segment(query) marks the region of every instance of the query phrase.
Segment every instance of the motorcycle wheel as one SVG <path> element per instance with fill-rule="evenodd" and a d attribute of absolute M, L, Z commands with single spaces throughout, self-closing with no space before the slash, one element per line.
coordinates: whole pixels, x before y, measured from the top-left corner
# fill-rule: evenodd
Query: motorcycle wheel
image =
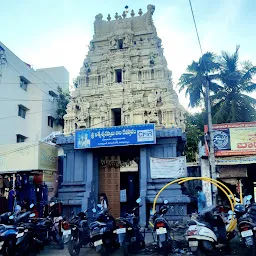
<path fill-rule="evenodd" d="M 194 253 L 195 256 L 207 256 L 199 247 L 198 250 L 195 252 Z"/>
<path fill-rule="evenodd" d="M 145 249 L 146 245 L 144 240 L 140 242 L 140 249 Z"/>
<path fill-rule="evenodd" d="M 164 256 L 168 256 L 169 252 L 169 246 L 168 242 L 163 242 L 162 245 L 162 253 Z"/>
<path fill-rule="evenodd" d="M 72 236 L 68 243 L 68 249 L 70 256 L 78 256 L 80 253 L 80 249 L 81 249 L 79 241 L 79 237 L 75 242 L 75 240 L 71 238 L 73 238 Z"/>
<path fill-rule="evenodd" d="M 255 256 L 256 254 L 256 247 L 255 243 L 252 247 L 251 245 L 249 249 L 250 254 L 248 255 L 252 256 Z"/>
<path fill-rule="evenodd" d="M 110 254 L 108 250 L 105 246 L 102 246 L 102 249 L 100 251 L 100 255 L 103 256 L 109 256 Z"/>
<path fill-rule="evenodd" d="M 55 243 L 57 244 L 60 250 L 63 250 L 64 248 L 64 243 L 62 239 L 59 235 L 54 232 L 52 235 L 53 238 Z"/>
<path fill-rule="evenodd" d="M 15 254 L 14 244 L 15 245 L 13 241 L 9 241 L 7 245 L 3 248 L 2 255 L 5 256 L 15 256 L 16 252 Z"/>
<path fill-rule="evenodd" d="M 123 243 L 121 247 L 121 252 L 123 256 L 129 256 L 129 252 L 127 243 Z"/>
<path fill-rule="evenodd" d="M 59 249 L 62 250 L 64 249 L 64 243 L 62 239 L 60 238 L 57 242 Z"/>

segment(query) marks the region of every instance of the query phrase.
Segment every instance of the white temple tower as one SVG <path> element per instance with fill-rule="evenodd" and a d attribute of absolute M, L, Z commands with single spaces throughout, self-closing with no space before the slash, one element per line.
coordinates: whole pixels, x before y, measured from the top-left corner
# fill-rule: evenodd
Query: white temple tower
<path fill-rule="evenodd" d="M 93 39 L 90 43 L 89 51 L 77 78 L 77 87 L 67 108 L 67 113 L 64 117 L 65 122 L 64 133 L 69 134 L 80 128 L 92 128 L 120 125 L 125 125 L 151 123 L 156 123 L 156 128 L 171 127 L 179 127 L 184 129 L 184 108 L 179 104 L 178 97 L 173 87 L 171 71 L 167 67 L 167 63 L 163 53 L 161 41 L 157 34 L 152 17 L 156 7 L 148 5 L 145 15 L 140 9 L 137 17 L 132 9 L 129 18 L 125 12 L 121 16 L 116 13 L 113 21 L 108 14 L 107 21 L 103 20 L 102 14 L 98 14 L 95 18 Z"/>

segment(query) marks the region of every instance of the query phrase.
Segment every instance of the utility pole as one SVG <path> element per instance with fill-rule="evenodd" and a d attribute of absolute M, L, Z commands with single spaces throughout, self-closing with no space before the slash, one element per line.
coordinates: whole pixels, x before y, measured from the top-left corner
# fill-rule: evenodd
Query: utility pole
<path fill-rule="evenodd" d="M 209 82 L 210 82 L 208 77 L 206 74 L 206 105 L 208 120 L 208 124 L 209 144 L 209 154 L 210 172 L 211 178 L 216 179 L 217 177 L 215 162 L 214 146 L 213 139 L 212 117 L 211 110 L 210 93 Z M 192 5 L 192 1 L 190 0 L 189 1 L 189 2 L 193 19 L 196 32 L 199 45 L 202 57 L 203 58 L 203 52 L 197 27 L 195 18 Z M 216 203 L 216 196 L 217 188 L 211 184 L 212 198 L 213 203 Z M 202 62 L 203 60 L 205 68 L 205 72 L 207 71 L 206 64 L 203 59 Z"/>
<path fill-rule="evenodd" d="M 209 142 L 209 160 L 210 168 L 211 178 L 216 179 L 217 179 L 216 167 L 215 162 L 214 146 L 213 137 L 213 131 L 212 118 L 211 107 L 210 96 L 209 81 L 207 76 L 206 87 L 206 96 L 207 108 L 208 124 Z M 212 184 L 211 183 L 212 189 L 213 196 L 212 194 L 213 203 L 217 202 L 216 201 L 216 196 L 217 188 L 216 186 L 212 186 Z"/>

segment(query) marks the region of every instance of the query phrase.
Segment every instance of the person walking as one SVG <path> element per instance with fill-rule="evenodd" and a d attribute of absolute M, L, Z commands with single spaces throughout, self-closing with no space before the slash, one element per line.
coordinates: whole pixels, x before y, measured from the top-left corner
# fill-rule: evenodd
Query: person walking
<path fill-rule="evenodd" d="M 202 190 L 202 187 L 201 186 L 197 186 L 195 189 L 197 190 L 198 194 L 198 199 L 197 197 L 198 203 L 197 201 L 198 207 L 198 213 L 200 214 L 204 207 L 205 209 L 206 205 L 206 197 Z"/>

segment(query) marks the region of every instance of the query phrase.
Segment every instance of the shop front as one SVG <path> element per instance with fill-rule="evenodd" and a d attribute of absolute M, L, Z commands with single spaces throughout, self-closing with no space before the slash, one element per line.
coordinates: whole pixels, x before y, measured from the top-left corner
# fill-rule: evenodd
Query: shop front
<path fill-rule="evenodd" d="M 58 157 L 58 152 L 56 147 L 40 142 L 38 143 L 22 143 L 3 145 L 0 146 L 0 188 L 1 198 L 0 196 L 1 203 L 0 212 L 12 211 L 17 204 L 26 207 L 32 203 L 36 205 L 36 209 L 38 216 L 42 217 L 45 206 L 57 193 L 58 177 L 57 167 Z"/>
<path fill-rule="evenodd" d="M 227 157 L 225 158 L 219 157 L 216 159 L 217 169 L 219 173 L 219 179 L 223 182 L 230 188 L 233 193 L 238 195 L 242 192 L 242 196 L 247 195 L 252 195 L 256 203 L 256 195 L 255 191 L 256 189 L 255 182 L 256 184 L 256 171 L 255 173 L 256 165 L 256 156 L 241 156 L 239 157 Z"/>
<path fill-rule="evenodd" d="M 162 187 L 166 183 L 173 179 L 172 175 L 163 176 L 163 173 L 159 173 L 152 177 L 152 170 L 150 162 L 153 158 L 164 158 L 169 159 L 178 157 L 182 154 L 185 142 L 185 137 L 181 129 L 176 128 L 155 130 L 154 124 L 122 126 L 92 129 L 77 130 L 74 136 L 59 136 L 56 143 L 63 148 L 65 156 L 63 166 L 63 181 L 58 192 L 58 197 L 62 202 L 67 216 L 72 211 L 78 211 L 93 207 L 98 203 L 98 195 L 103 192 L 107 194 L 111 214 L 116 217 L 133 206 L 139 196 L 142 200 L 142 206 L 140 210 L 141 222 L 145 226 L 149 216 L 150 208 L 157 193 Z M 187 196 L 183 195 L 179 184 L 169 188 L 158 201 L 159 204 L 166 198 L 171 203 L 175 204 L 173 216 L 178 219 L 182 219 L 187 213 L 186 211 L 189 200 Z"/>
<path fill-rule="evenodd" d="M 255 170 L 256 166 L 256 122 L 249 122 L 247 123 L 240 123 L 218 124 L 213 125 L 214 142 L 216 166 L 217 166 L 218 178 L 228 186 L 234 194 L 241 195 L 241 197 L 251 194 L 254 198 L 255 203 L 256 201 L 256 174 Z M 208 147 L 206 143 L 206 154 L 208 154 Z M 205 131 L 207 134 L 207 126 L 205 126 Z"/>

